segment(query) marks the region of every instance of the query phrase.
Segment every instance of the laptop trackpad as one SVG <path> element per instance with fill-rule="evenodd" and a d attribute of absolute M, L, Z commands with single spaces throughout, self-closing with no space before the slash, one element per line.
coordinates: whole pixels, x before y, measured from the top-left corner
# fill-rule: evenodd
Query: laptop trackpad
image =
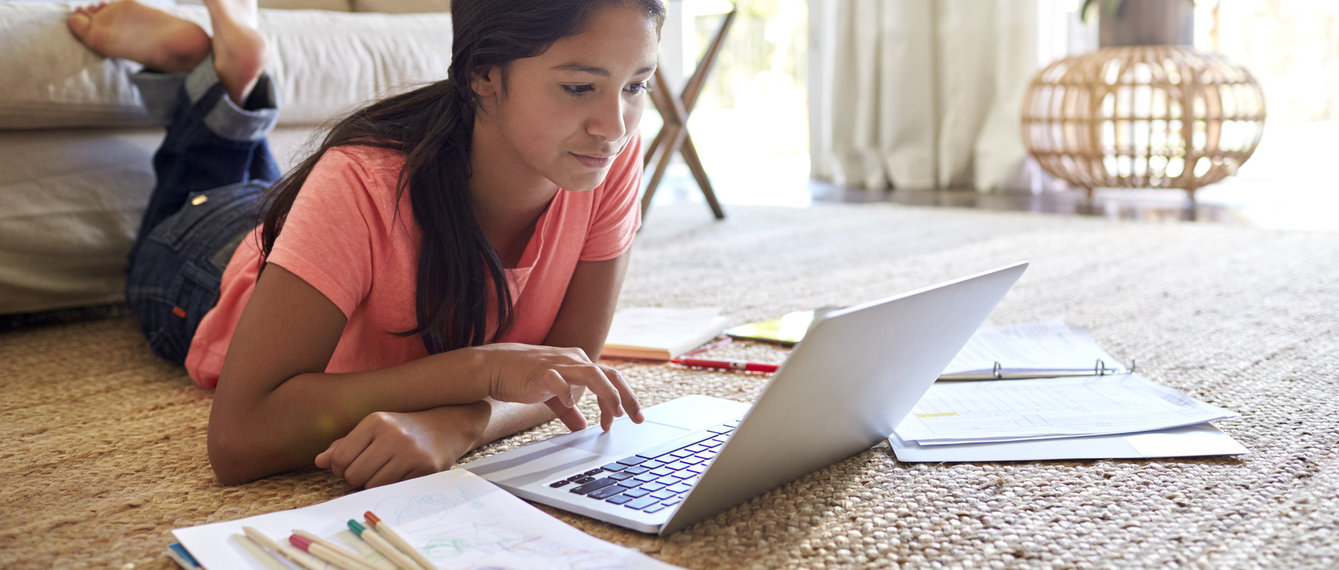
<path fill-rule="evenodd" d="M 585 450 L 596 454 L 620 458 L 682 434 L 687 429 L 649 421 L 639 424 L 628 422 L 624 425 L 614 425 L 608 433 L 597 429 L 586 430 L 551 440 L 555 444 L 570 448 Z"/>

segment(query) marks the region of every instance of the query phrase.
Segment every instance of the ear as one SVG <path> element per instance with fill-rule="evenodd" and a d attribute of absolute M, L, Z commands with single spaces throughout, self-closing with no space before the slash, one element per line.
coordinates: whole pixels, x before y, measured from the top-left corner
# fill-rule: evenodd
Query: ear
<path fill-rule="evenodd" d="M 484 98 L 493 96 L 501 91 L 501 71 L 500 67 L 494 66 L 475 73 L 470 86 L 477 96 Z"/>

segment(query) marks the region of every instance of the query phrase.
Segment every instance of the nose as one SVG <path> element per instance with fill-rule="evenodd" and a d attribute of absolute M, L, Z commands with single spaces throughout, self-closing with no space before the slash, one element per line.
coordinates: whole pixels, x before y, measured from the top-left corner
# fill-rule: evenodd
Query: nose
<path fill-rule="evenodd" d="M 620 140 L 627 132 L 628 119 L 627 115 L 631 109 L 630 103 L 625 102 L 621 92 L 617 92 L 611 97 L 602 98 L 593 107 L 592 112 L 588 119 L 586 129 L 589 134 L 609 141 Z"/>

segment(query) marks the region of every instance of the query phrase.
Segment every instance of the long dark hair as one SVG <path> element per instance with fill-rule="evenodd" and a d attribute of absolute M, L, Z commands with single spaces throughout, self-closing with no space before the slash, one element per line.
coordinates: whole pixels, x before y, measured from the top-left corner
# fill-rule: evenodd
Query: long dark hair
<path fill-rule="evenodd" d="M 320 157 L 334 146 L 364 145 L 404 152 L 406 159 L 397 184 L 397 201 L 407 193 L 422 236 L 416 279 L 416 328 L 396 334 L 420 335 L 430 354 L 496 340 L 511 322 L 512 300 L 502 260 L 488 242 L 474 216 L 469 192 L 471 139 L 478 99 L 470 84 L 476 73 L 520 59 L 540 55 L 559 39 L 579 33 L 594 9 L 608 5 L 630 5 L 645 10 L 660 28 L 666 13 L 661 0 L 455 0 L 452 4 L 452 59 L 447 79 L 369 105 L 335 123 L 317 151 L 277 182 L 268 198 L 261 237 L 263 252 L 268 256 L 297 195 Z M 497 300 L 494 306 L 497 328 L 491 340 L 486 338 L 490 297 Z"/>

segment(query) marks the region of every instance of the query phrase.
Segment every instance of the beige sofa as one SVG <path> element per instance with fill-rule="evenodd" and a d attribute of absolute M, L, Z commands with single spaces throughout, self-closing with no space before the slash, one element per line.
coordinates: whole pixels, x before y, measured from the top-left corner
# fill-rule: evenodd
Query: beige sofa
<path fill-rule="evenodd" d="M 71 3 L 0 0 L 0 314 L 14 314 L 118 302 L 122 297 L 124 263 L 153 179 L 149 160 L 163 133 L 150 123 L 126 74 L 138 68 L 133 63 L 96 57 L 70 35 L 63 22 Z M 275 50 L 269 69 L 279 86 L 282 105 L 279 125 L 270 140 L 282 167 L 290 166 L 322 123 L 380 95 L 446 76 L 450 55 L 450 14 L 423 10 L 446 10 L 448 0 L 261 0 L 260 26 Z M 208 27 L 204 7 L 183 4 L 163 7 Z"/>

